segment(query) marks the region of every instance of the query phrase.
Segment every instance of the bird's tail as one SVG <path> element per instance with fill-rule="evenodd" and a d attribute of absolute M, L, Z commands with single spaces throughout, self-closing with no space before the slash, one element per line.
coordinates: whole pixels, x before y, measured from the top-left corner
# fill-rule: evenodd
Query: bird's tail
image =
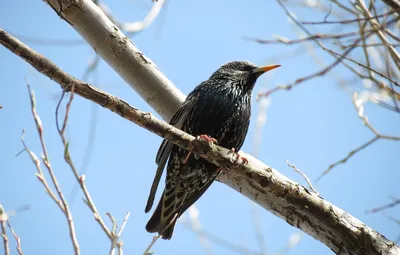
<path fill-rule="evenodd" d="M 152 216 L 146 225 L 146 230 L 151 233 L 153 233 L 158 232 L 158 233 L 162 238 L 167 240 L 171 239 L 177 219 L 178 219 L 179 215 L 180 208 L 174 212 L 167 216 L 167 218 L 163 217 L 162 213 L 162 209 L 164 197 L 164 194 L 163 194 L 157 207 Z"/>

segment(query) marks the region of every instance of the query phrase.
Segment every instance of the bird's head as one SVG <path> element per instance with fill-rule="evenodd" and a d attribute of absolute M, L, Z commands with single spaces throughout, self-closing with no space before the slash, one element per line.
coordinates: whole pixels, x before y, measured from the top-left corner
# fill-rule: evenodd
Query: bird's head
<path fill-rule="evenodd" d="M 212 75 L 209 79 L 223 79 L 227 80 L 232 81 L 232 85 L 236 86 L 240 86 L 246 90 L 252 90 L 254 86 L 256 81 L 262 74 L 278 67 L 281 65 L 271 65 L 258 67 L 250 62 L 246 61 L 233 61 L 227 63 L 223 65 L 216 71 Z"/>

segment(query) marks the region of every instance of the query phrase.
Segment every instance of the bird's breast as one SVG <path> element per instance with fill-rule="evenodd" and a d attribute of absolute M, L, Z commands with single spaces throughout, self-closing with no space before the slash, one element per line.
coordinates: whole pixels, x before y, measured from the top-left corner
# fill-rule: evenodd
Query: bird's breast
<path fill-rule="evenodd" d="M 219 145 L 228 148 L 234 148 L 238 150 L 242 145 L 246 136 L 249 124 L 251 108 L 250 104 L 251 98 L 251 94 L 228 86 L 225 86 L 217 89 L 215 88 L 205 89 L 201 91 L 196 95 L 197 99 L 195 105 L 183 127 L 183 130 L 195 136 L 203 134 L 209 135 L 217 140 Z"/>

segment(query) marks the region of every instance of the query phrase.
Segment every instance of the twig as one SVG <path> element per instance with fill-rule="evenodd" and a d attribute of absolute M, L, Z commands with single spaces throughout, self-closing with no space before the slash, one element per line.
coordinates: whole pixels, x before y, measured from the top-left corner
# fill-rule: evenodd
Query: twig
<path fill-rule="evenodd" d="M 11 221 L 7 220 L 7 224 L 15 239 L 17 243 L 17 248 L 16 248 L 19 255 L 24 255 L 23 251 L 22 250 L 21 244 L 21 240 L 19 236 L 16 233 L 12 227 L 10 222 Z"/>
<path fill-rule="evenodd" d="M 348 24 L 357 22 L 362 21 L 371 20 L 369 19 L 374 19 L 382 17 L 386 17 L 396 12 L 392 11 L 389 11 L 389 12 L 372 17 L 368 17 L 352 19 L 343 20 L 335 21 L 326 21 L 328 20 L 312 22 L 308 21 L 302 21 L 301 24 L 306 25 L 314 25 L 337 24 Z"/>
<path fill-rule="evenodd" d="M 360 99 L 357 92 L 354 92 L 353 95 L 353 104 L 355 107 L 357 111 L 359 117 L 362 121 L 365 126 L 369 129 L 370 129 L 372 133 L 373 133 L 378 137 L 383 139 L 394 140 L 400 140 L 400 137 L 383 135 L 376 130 L 370 123 L 367 117 L 365 116 L 364 115 L 364 100 L 366 99 Z"/>
<path fill-rule="evenodd" d="M 214 234 L 203 229 L 199 229 L 197 230 L 193 229 L 190 222 L 186 220 L 182 220 L 181 223 L 182 221 L 183 226 L 189 229 L 198 235 L 200 234 L 206 236 L 213 243 L 229 250 L 240 254 L 251 255 L 264 255 L 264 253 L 260 251 L 258 251 L 252 250 L 239 244 L 235 243 L 220 236 Z"/>
<path fill-rule="evenodd" d="M 400 107 L 398 103 L 399 100 L 400 102 L 400 93 L 397 92 L 394 88 L 394 87 L 393 83 L 390 83 L 390 87 L 388 86 L 384 86 L 386 85 L 382 83 L 377 85 L 381 85 L 381 89 L 382 89 L 388 92 L 388 93 L 391 97 L 393 101 L 394 107 L 396 110 L 396 111 L 400 112 Z M 389 78 L 392 78 L 392 70 L 391 66 L 388 55 L 385 59 L 386 72 Z M 387 55 L 391 54 L 388 51 Z"/>
<path fill-rule="evenodd" d="M 121 29 L 125 31 L 129 34 L 136 34 L 141 31 L 142 31 L 152 24 L 159 14 L 165 4 L 166 0 L 157 0 L 157 4 L 153 4 L 149 12 L 145 18 L 141 21 L 139 21 L 132 23 L 125 23 L 121 24 Z"/>
<path fill-rule="evenodd" d="M 119 237 L 121 236 L 124 229 L 130 216 L 130 212 L 127 212 L 126 216 L 124 218 L 120 228 L 117 235 Z"/>
<path fill-rule="evenodd" d="M 331 71 L 337 64 L 341 63 L 357 74 L 357 72 L 342 60 L 346 59 L 364 68 L 369 69 L 369 72 L 373 72 L 388 80 L 397 86 L 399 83 L 394 79 L 371 67 L 349 57 L 348 56 L 353 49 L 360 46 L 359 42 L 372 35 L 379 32 L 383 35 L 383 31 L 388 31 L 387 26 L 392 23 L 397 22 L 397 18 L 393 19 L 387 23 L 377 24 L 371 29 L 364 29 L 357 31 L 338 34 L 312 34 L 294 17 L 281 0 L 278 0 L 278 2 L 284 10 L 286 15 L 303 31 L 306 33 L 306 37 L 295 40 L 291 40 L 280 37 L 276 40 L 256 40 L 260 43 L 271 43 L 294 44 L 302 43 L 308 41 L 314 41 L 323 49 L 336 58 L 335 62 L 318 72 L 301 78 L 290 84 L 280 85 L 264 93 L 258 95 L 258 98 L 269 95 L 279 90 L 289 90 L 300 83 L 313 78 L 324 75 Z M 346 51 L 342 54 L 338 53 L 326 47 L 322 44 L 321 40 L 326 39 L 342 39 L 346 37 L 358 35 L 357 34 L 362 35 L 346 47 L 340 46 Z M 359 18 L 357 19 L 352 19 L 351 22 L 366 20 L 365 18 Z M 387 17 L 392 12 L 380 15 L 375 15 L 379 17 L 382 16 Z M 372 16 L 367 18 L 367 20 L 374 21 Z M 377 83 L 375 78 L 369 77 Z M 397 93 L 389 93 L 393 95 Z M 385 42 L 383 45 L 386 46 Z"/>
<path fill-rule="evenodd" d="M 275 35 L 276 39 L 275 40 L 261 39 L 257 38 L 243 37 L 243 39 L 247 40 L 254 41 L 261 44 L 275 44 L 294 45 L 302 43 L 309 41 L 321 40 L 334 39 L 343 39 L 343 38 L 355 36 L 360 35 L 360 31 L 352 31 L 354 32 L 349 32 L 338 34 L 313 34 L 309 33 L 306 37 L 298 39 L 290 39 L 280 36 Z M 365 33 L 373 33 L 379 30 L 385 29 L 386 27 L 387 26 L 396 22 L 397 22 L 397 19 L 393 19 L 385 24 L 385 26 L 381 26 L 365 30 Z M 300 21 L 299 24 L 301 24 Z"/>
<path fill-rule="evenodd" d="M 354 48 L 355 47 L 350 47 L 352 48 L 347 49 L 342 55 L 329 65 L 318 71 L 309 75 L 302 77 L 298 79 L 293 83 L 290 84 L 280 85 L 264 93 L 262 93 L 258 94 L 258 97 L 265 96 L 269 96 L 274 92 L 284 89 L 286 90 L 290 90 L 294 87 L 304 82 L 320 76 L 324 75 L 330 71 L 340 63 L 342 62 L 343 58 L 347 56 Z M 358 43 L 361 39 L 361 38 L 356 40 L 353 44 L 354 45 L 358 44 Z"/>
<path fill-rule="evenodd" d="M 357 153 L 364 149 L 378 140 L 379 138 L 380 137 L 376 136 L 375 137 L 358 147 L 350 151 L 347 155 L 347 156 L 340 160 L 330 165 L 329 166 L 326 170 L 323 171 L 321 175 L 317 178 L 315 182 L 319 182 L 322 178 L 323 177 L 331 171 L 332 169 L 341 164 L 345 164 L 347 161 L 349 159 Z"/>
<path fill-rule="evenodd" d="M 382 0 L 382 2 L 384 2 L 387 6 L 391 7 L 394 11 L 396 11 L 399 16 L 400 16 L 400 1 L 398 0 Z"/>
<path fill-rule="evenodd" d="M 273 40 L 255 38 L 245 37 L 242 39 L 249 40 L 262 44 L 279 44 L 290 45 L 294 45 L 318 39 L 318 40 L 337 39 L 359 35 L 358 31 L 354 32 L 348 32 L 340 34 L 315 34 L 298 39 L 289 39 L 285 37 L 277 35 L 273 36 L 277 39 Z"/>
<path fill-rule="evenodd" d="M 377 29 L 376 33 L 381 40 L 387 47 L 392 58 L 398 69 L 400 69 L 400 55 L 396 50 L 391 44 L 382 31 L 378 30 Z M 381 27 L 381 24 L 372 17 L 374 16 L 370 13 L 363 0 L 357 0 L 358 5 L 364 13 L 364 15 L 368 17 L 371 24 L 373 28 Z"/>
<path fill-rule="evenodd" d="M 116 220 L 110 213 L 106 213 L 106 214 L 110 219 L 112 223 L 113 226 L 112 231 L 112 237 L 113 237 L 110 251 L 110 255 L 114 255 L 115 254 L 115 250 L 118 249 L 118 251 L 119 255 L 122 255 L 123 251 L 122 246 L 123 248 L 123 242 L 120 242 L 118 241 L 125 227 L 130 215 L 130 212 L 128 212 L 124 218 L 121 226 L 119 230 L 118 230 L 118 228 Z M 118 231 L 118 233 L 117 234 L 117 229 Z"/>
<path fill-rule="evenodd" d="M 8 217 L 2 205 L 0 203 L 0 220 L 2 232 L 2 236 L 4 249 L 4 255 L 8 255 L 10 254 L 9 247 L 9 243 L 7 235 L 6 226 L 6 222 L 8 219 Z"/>
<path fill-rule="evenodd" d="M 357 14 L 356 11 L 353 10 L 346 6 L 341 2 L 337 0 L 331 0 L 329 1 L 335 4 L 339 7 L 344 10 L 350 14 L 354 14 L 353 15 Z"/>
<path fill-rule="evenodd" d="M 69 100 L 66 106 L 66 112 L 64 118 L 63 124 L 61 125 L 59 124 L 58 117 L 59 108 L 65 92 L 65 90 L 57 106 L 55 114 L 56 118 L 56 124 L 59 135 L 64 146 L 64 159 L 65 161 L 71 169 L 84 194 L 86 199 L 85 202 L 86 204 L 92 212 L 96 221 L 97 221 L 102 229 L 110 240 L 112 241 L 112 235 L 110 231 L 104 222 L 97 209 L 86 186 L 84 181 L 85 177 L 84 175 L 80 176 L 74 164 L 69 151 L 69 144 L 66 139 L 64 135 L 68 120 L 68 116 L 74 95 L 75 86 L 72 82 L 72 86 L 64 88 L 66 89 L 70 89 L 71 91 Z"/>
<path fill-rule="evenodd" d="M 298 173 L 305 179 L 308 184 L 310 189 L 315 193 L 318 195 L 319 195 L 319 194 L 313 186 L 310 180 L 307 176 L 306 174 L 305 174 L 301 171 L 294 165 L 289 163 L 289 162 L 290 161 L 286 160 L 287 165 L 292 168 L 292 169 Z"/>
<path fill-rule="evenodd" d="M 122 246 L 123 248 L 123 242 L 122 241 L 117 243 L 118 253 L 119 255 L 123 255 L 123 251 Z"/>
<path fill-rule="evenodd" d="M 190 225 L 192 229 L 196 234 L 199 239 L 200 243 L 203 248 L 204 252 L 209 255 L 213 255 L 214 253 L 211 243 L 207 236 L 203 234 L 200 230 L 202 229 L 201 223 L 199 217 L 199 211 L 195 203 L 194 205 L 190 206 L 186 215 L 189 220 Z"/>
<path fill-rule="evenodd" d="M 399 42 L 400 42 L 400 36 L 399 36 L 395 34 L 389 30 L 388 30 L 386 31 L 385 31 L 391 38 Z M 391 46 L 395 46 L 394 44 Z"/>
<path fill-rule="evenodd" d="M 371 209 L 366 211 L 365 213 L 367 214 L 372 213 L 376 213 L 387 209 L 392 208 L 400 204 L 400 199 L 398 198 L 392 197 L 390 198 L 394 201 L 388 204 Z"/>
<path fill-rule="evenodd" d="M 85 202 L 93 213 L 96 221 L 97 221 L 102 229 L 111 241 L 111 245 L 110 252 L 111 255 L 115 254 L 115 249 L 117 248 L 120 235 L 117 234 L 117 226 L 116 219 L 109 213 L 106 214 L 111 220 L 113 224 L 112 230 L 110 231 L 104 222 L 98 211 L 84 182 L 85 176 L 79 174 L 74 164 L 69 151 L 69 144 L 64 134 L 67 126 L 69 114 L 72 103 L 74 96 L 75 84 L 71 84 L 73 85 L 65 89 L 70 90 L 70 96 L 69 100 L 66 105 L 66 110 L 63 123 L 60 129 L 59 119 L 58 115 L 60 106 L 65 93 L 65 90 L 56 108 L 55 117 L 56 115 L 56 124 L 59 135 L 64 146 L 64 159 L 71 169 L 85 196 L 86 199 Z M 127 213 L 124 219 L 123 225 L 119 231 L 121 233 L 126 224 L 127 219 L 128 220 L 130 213 Z M 122 243 L 119 244 L 118 251 L 122 253 Z"/>
<path fill-rule="evenodd" d="M 375 135 L 372 139 L 369 140 L 365 143 L 349 152 L 347 156 L 340 160 L 332 164 L 325 170 L 323 172 L 317 179 L 316 182 L 319 182 L 322 178 L 324 176 L 328 173 L 335 167 L 341 164 L 342 164 L 346 163 L 348 159 L 349 159 L 357 153 L 364 149 L 375 142 L 380 139 L 395 140 L 400 141 L 400 137 L 383 135 L 380 133 L 371 125 L 366 116 L 364 116 L 364 108 L 363 106 L 364 102 L 363 100 L 358 98 L 358 93 L 354 91 L 353 96 L 353 104 L 355 107 L 357 111 L 357 113 L 359 117 L 362 121 L 365 126 Z"/>
<path fill-rule="evenodd" d="M 284 85 L 277 86 L 277 87 L 270 90 L 263 94 L 259 94 L 258 97 L 263 96 L 268 96 L 272 93 L 284 89 L 289 90 L 298 85 L 304 82 L 317 77 L 324 75 L 330 71 L 340 63 L 342 63 L 342 60 L 354 50 L 356 45 L 364 38 L 371 36 L 374 32 L 379 30 L 385 27 L 381 26 L 377 27 L 360 37 L 355 40 L 350 47 L 343 52 L 339 57 L 334 54 L 327 49 L 319 40 L 318 36 L 312 34 L 294 17 L 286 7 L 281 0 L 277 0 L 277 1 L 283 9 L 285 13 L 301 30 L 305 32 L 308 36 L 305 40 L 300 41 L 296 41 L 297 43 L 302 42 L 309 40 L 313 40 L 323 49 L 327 51 L 337 59 L 334 62 L 317 72 L 311 74 L 307 76 L 302 77 L 298 79 L 293 83 Z M 387 23 L 395 22 L 393 20 Z"/>
<path fill-rule="evenodd" d="M 32 162 L 33 162 L 38 172 L 36 176 L 40 182 L 44 185 L 46 193 L 51 197 L 54 202 L 58 205 L 60 209 L 64 212 L 65 210 L 63 203 L 61 202 L 59 198 L 57 198 L 55 194 L 50 187 L 41 168 L 39 159 L 38 158 L 35 153 L 30 150 L 26 144 L 24 140 L 24 138 L 25 130 L 22 130 L 21 141 L 24 147 L 24 150 L 19 153 L 26 151 L 30 157 Z"/>
<path fill-rule="evenodd" d="M 34 119 L 43 151 L 42 160 L 44 164 L 47 169 L 50 176 L 53 184 L 57 192 L 59 199 L 54 200 L 57 202 L 61 201 L 62 206 L 64 214 L 66 217 L 70 233 L 70 237 L 72 242 L 75 254 L 78 255 L 80 254 L 80 250 L 76 235 L 73 219 L 69 207 L 58 183 L 58 181 L 55 175 L 49 160 L 49 157 L 45 143 L 43 133 L 43 127 L 41 123 L 40 117 L 38 115 L 36 111 L 36 103 L 34 94 L 30 87 L 29 83 L 27 83 L 27 86 L 30 97 L 32 114 Z M 39 171 L 38 165 L 38 161 L 34 160 L 31 153 L 29 153 L 30 150 L 24 145 L 26 150 L 29 154 Z M 45 179 L 45 175 L 37 175 L 39 179 Z M 55 194 L 53 198 L 55 198 Z"/>
<path fill-rule="evenodd" d="M 82 162 L 79 168 L 80 170 L 79 174 L 82 175 L 87 174 L 89 170 L 88 166 L 89 166 L 91 160 L 91 156 L 93 151 L 98 124 L 98 116 L 99 108 L 97 104 L 91 103 L 91 117 L 89 121 L 89 126 L 88 130 L 86 147 L 83 156 Z M 82 80 L 87 80 L 90 73 L 94 73 L 97 69 L 98 64 L 101 58 L 97 54 L 86 70 L 82 76 Z M 70 195 L 70 203 L 72 206 L 77 196 L 77 193 L 79 189 L 79 184 L 75 182 Z M 93 83 L 97 84 L 96 79 L 93 79 Z M 95 77 L 97 76 L 92 76 Z"/>
<path fill-rule="evenodd" d="M 400 86 L 400 83 L 394 80 L 383 73 L 368 65 L 366 65 L 356 60 L 342 55 L 330 49 L 325 48 L 327 50 L 341 58 L 345 59 L 354 63 L 372 72 L 377 74 L 383 78 L 384 78 L 391 82 L 397 86 Z"/>
<path fill-rule="evenodd" d="M 150 255 L 154 253 L 150 251 L 150 250 L 155 243 L 160 237 L 160 235 L 159 234 L 155 234 L 157 235 L 153 236 L 152 240 L 149 245 L 144 252 L 143 255 Z"/>
<path fill-rule="evenodd" d="M 374 47 L 379 47 L 383 46 L 386 47 L 386 45 L 382 43 L 368 43 L 370 44 L 360 45 L 356 45 L 353 47 L 367 47 L 365 48 Z M 339 46 L 340 48 L 345 49 L 352 46 L 353 45 L 346 45 L 337 43 L 339 42 L 333 41 L 332 43 Z M 400 44 L 392 44 L 393 47 L 399 47 L 400 45 Z"/>
<path fill-rule="evenodd" d="M 10 254 L 9 249 L 9 243 L 6 230 L 6 225 L 5 221 L 1 221 L 2 234 L 3 240 L 4 249 L 5 255 L 9 255 Z"/>
<path fill-rule="evenodd" d="M 382 212 L 383 216 L 384 215 L 389 219 L 395 223 L 399 225 L 400 225 L 400 219 L 398 219 L 389 215 L 385 214 L 387 213 Z"/>

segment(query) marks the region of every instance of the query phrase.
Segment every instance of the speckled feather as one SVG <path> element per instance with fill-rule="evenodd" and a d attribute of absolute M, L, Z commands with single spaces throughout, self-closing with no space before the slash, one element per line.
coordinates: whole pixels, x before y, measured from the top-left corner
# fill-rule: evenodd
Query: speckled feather
<path fill-rule="evenodd" d="M 229 149 L 233 148 L 238 152 L 244 142 L 248 129 L 251 111 L 251 93 L 257 78 L 262 74 L 251 72 L 257 67 L 246 61 L 234 61 L 226 64 L 221 67 L 207 80 L 198 85 L 190 94 L 169 123 L 194 136 L 205 134 L 216 139 L 219 145 Z M 153 215 L 146 226 L 147 232 L 157 232 L 165 239 L 171 239 L 176 221 L 208 188 L 219 174 L 218 167 L 201 158 L 191 155 L 185 163 L 183 163 L 188 152 L 169 142 L 165 139 L 160 147 L 156 159 L 158 166 L 145 211 L 150 211 L 164 167 L 168 160 L 165 190 Z"/>

